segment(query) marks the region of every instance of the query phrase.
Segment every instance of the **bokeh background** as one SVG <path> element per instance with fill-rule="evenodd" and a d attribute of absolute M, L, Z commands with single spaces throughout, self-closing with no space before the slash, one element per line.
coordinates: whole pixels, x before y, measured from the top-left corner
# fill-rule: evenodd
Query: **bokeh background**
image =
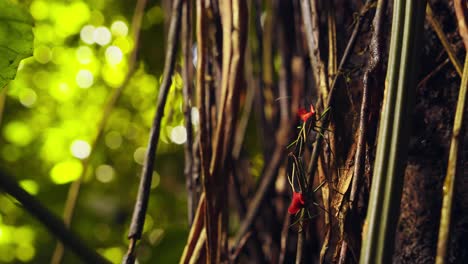
<path fill-rule="evenodd" d="M 128 71 L 129 54 L 133 48 L 131 24 L 135 1 L 109 0 L 35 0 L 20 2 L 30 13 L 34 20 L 34 55 L 21 63 L 16 79 L 0 92 L 1 131 L 0 144 L 0 166 L 14 176 L 27 191 L 35 196 L 57 215 L 62 216 L 69 185 L 80 176 L 83 167 L 80 160 L 90 157 L 90 165 L 83 183 L 72 226 L 91 247 L 96 249 L 114 263 L 120 262 L 128 244 L 126 236 L 137 190 L 140 172 L 143 161 L 163 67 L 165 36 L 169 6 L 163 1 L 149 1 L 144 13 L 141 28 L 141 37 L 136 70 L 112 112 L 103 134 L 95 149 L 91 149 L 92 141 L 96 134 L 103 110 L 113 91 L 121 85 Z M 176 73 L 166 109 L 153 179 L 152 192 L 143 238 L 138 251 L 139 263 L 176 263 L 185 244 L 188 231 L 183 170 L 183 144 L 186 139 L 182 109 L 182 81 L 180 74 Z M 11 198 L 1 192 L 0 197 L 0 263 L 49 263 L 57 240 Z M 64 263 L 79 263 L 78 259 L 67 250 Z M 197 124 L 197 110 L 192 109 L 193 122 Z"/>

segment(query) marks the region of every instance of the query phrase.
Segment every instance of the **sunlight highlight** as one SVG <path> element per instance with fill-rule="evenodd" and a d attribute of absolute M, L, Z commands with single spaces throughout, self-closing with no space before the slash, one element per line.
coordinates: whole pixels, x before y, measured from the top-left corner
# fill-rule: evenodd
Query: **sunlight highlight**
<path fill-rule="evenodd" d="M 19 95 L 19 100 L 22 105 L 29 108 L 33 106 L 35 103 L 37 99 L 37 95 L 35 91 L 31 89 L 27 88 L 21 91 Z"/>
<path fill-rule="evenodd" d="M 101 26 L 95 29 L 93 33 L 93 38 L 94 42 L 102 46 L 104 46 L 110 43 L 111 39 L 111 34 L 108 28 Z"/>
<path fill-rule="evenodd" d="M 112 45 L 113 46 L 109 46 L 106 50 L 105 57 L 106 55 L 106 60 L 109 64 L 113 65 L 117 65 L 118 64 L 122 61 L 123 57 L 123 54 L 120 48 Z"/>
<path fill-rule="evenodd" d="M 128 27 L 126 23 L 122 21 L 118 20 L 118 21 L 113 22 L 111 26 L 111 32 L 116 36 L 127 36 L 128 32 Z"/>
<path fill-rule="evenodd" d="M 77 85 L 81 88 L 86 89 L 92 86 L 94 82 L 94 77 L 92 73 L 88 70 L 83 69 L 78 72 L 76 76 L 76 81 Z"/>
<path fill-rule="evenodd" d="M 178 145 L 185 143 L 187 139 L 187 133 L 185 127 L 181 125 L 175 127 L 171 130 L 170 137 L 171 141 L 175 143 L 176 144 L 180 144 Z"/>
<path fill-rule="evenodd" d="M 83 27 L 80 32 L 80 37 L 83 42 L 87 44 L 94 44 L 95 41 L 94 38 L 95 27 L 91 25 L 87 25 Z"/>
<path fill-rule="evenodd" d="M 83 159 L 88 158 L 91 152 L 91 147 L 88 142 L 87 142 L 83 140 L 74 140 L 72 144 L 70 149 L 73 156 L 80 159 Z"/>

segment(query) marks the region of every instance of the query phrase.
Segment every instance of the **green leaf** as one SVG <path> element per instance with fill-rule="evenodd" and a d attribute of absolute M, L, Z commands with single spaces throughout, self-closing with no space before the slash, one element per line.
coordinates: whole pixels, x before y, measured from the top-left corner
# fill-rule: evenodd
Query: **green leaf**
<path fill-rule="evenodd" d="M 16 74 L 17 69 L 21 60 L 32 55 L 33 45 L 33 35 L 32 30 L 33 20 L 27 11 L 16 4 L 8 0 L 0 0 L 0 89 L 4 87 L 9 81 L 14 79 Z"/>

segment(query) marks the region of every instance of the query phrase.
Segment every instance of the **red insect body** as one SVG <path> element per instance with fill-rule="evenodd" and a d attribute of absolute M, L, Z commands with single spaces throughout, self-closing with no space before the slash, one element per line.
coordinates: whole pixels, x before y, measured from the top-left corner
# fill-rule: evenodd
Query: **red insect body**
<path fill-rule="evenodd" d="M 288 212 L 291 214 L 296 214 L 299 210 L 303 208 L 305 204 L 305 201 L 302 193 L 294 192 L 293 193 L 293 197 L 290 205 L 288 209 Z"/>
<path fill-rule="evenodd" d="M 310 111 L 308 111 L 304 108 L 300 108 L 298 111 L 298 114 L 301 119 L 304 123 L 307 122 L 308 119 L 314 116 L 316 112 L 315 111 L 314 107 L 311 104 L 310 106 Z"/>

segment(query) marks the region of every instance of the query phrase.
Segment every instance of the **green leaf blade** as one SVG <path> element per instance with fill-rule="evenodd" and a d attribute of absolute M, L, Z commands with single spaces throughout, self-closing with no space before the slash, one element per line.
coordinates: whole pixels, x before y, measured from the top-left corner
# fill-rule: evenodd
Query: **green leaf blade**
<path fill-rule="evenodd" d="M 33 20 L 29 13 L 18 5 L 6 0 L 0 0 L 0 89 L 4 87 L 7 83 L 15 78 L 20 61 L 32 55 L 33 49 L 33 31 L 32 33 Z"/>

